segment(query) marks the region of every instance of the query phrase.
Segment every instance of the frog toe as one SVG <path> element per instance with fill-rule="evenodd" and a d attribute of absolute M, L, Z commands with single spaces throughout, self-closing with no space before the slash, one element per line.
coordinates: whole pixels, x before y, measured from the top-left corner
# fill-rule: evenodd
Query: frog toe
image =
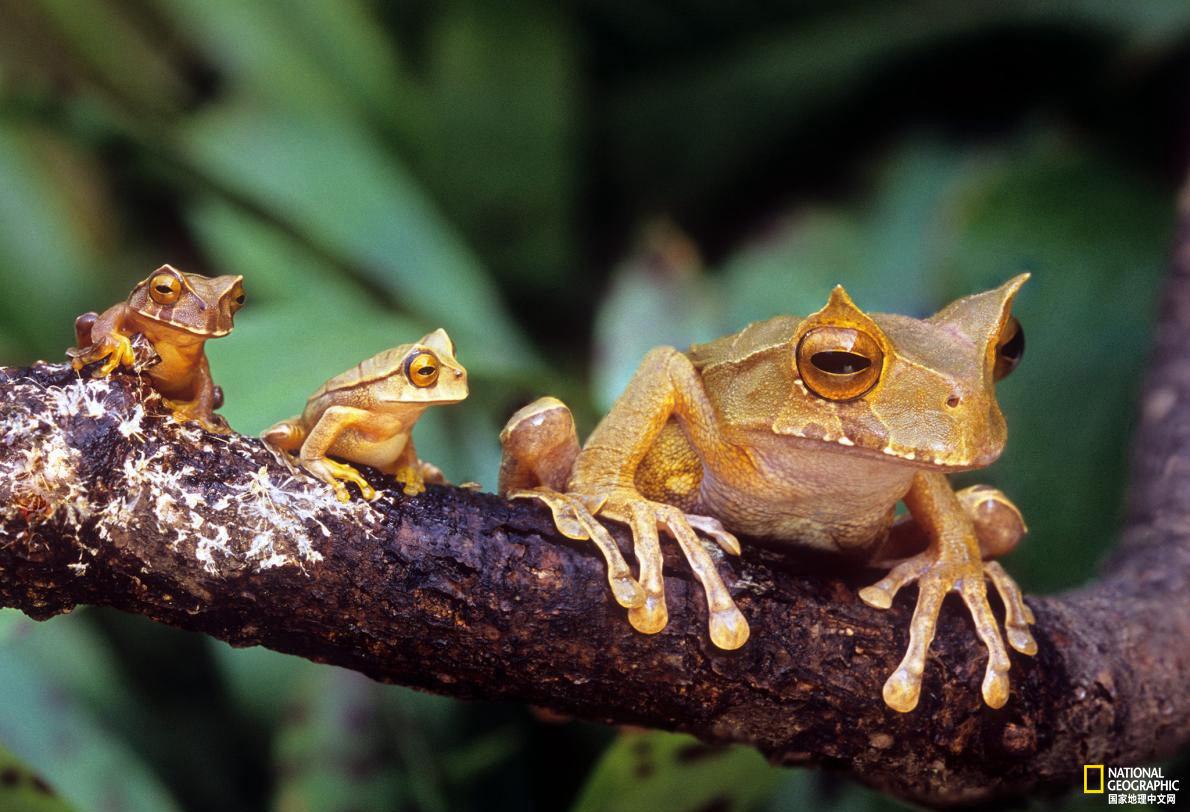
<path fill-rule="evenodd" d="M 403 493 L 408 496 L 415 496 L 425 492 L 426 488 L 425 483 L 421 470 L 419 466 L 402 466 L 397 471 L 394 478 L 399 482 L 403 484 Z"/>
<path fill-rule="evenodd" d="M 1029 656 L 1036 655 L 1038 648 L 1037 644 L 1028 626 L 1037 622 L 1032 611 L 1024 601 L 1022 593 L 1019 587 L 998 562 L 985 562 L 984 571 L 997 590 L 1005 609 L 1005 629 L 1009 644 L 1014 650 Z"/>
<path fill-rule="evenodd" d="M 885 682 L 882 692 L 883 698 L 887 706 L 898 712 L 907 713 L 915 709 L 919 701 L 921 688 L 921 674 L 913 672 L 904 666 L 896 669 Z"/>
<path fill-rule="evenodd" d="M 608 582 L 616 602 L 623 607 L 631 609 L 643 606 L 646 601 L 645 591 L 632 575 L 627 563 L 611 535 L 594 517 L 583 501 L 573 496 L 542 488 L 529 489 L 509 493 L 509 499 L 531 498 L 545 503 L 550 509 L 558 532 L 569 538 L 577 540 L 590 540 L 600 550 L 607 564 Z"/>
<path fill-rule="evenodd" d="M 714 560 L 695 532 L 687 515 L 676 508 L 666 506 L 659 510 L 659 518 L 667 530 L 678 542 L 692 571 L 703 587 L 709 612 L 708 623 L 711 640 L 716 647 L 726 650 L 739 649 L 750 637 L 750 626 L 736 605 L 719 573 Z"/>
<path fill-rule="evenodd" d="M 346 502 L 351 501 L 351 495 L 344 482 L 352 482 L 358 487 L 363 498 L 372 501 L 378 498 L 378 493 L 362 476 L 353 466 L 323 458 L 302 460 L 303 467 L 316 477 L 330 485 L 339 501 Z"/>
<path fill-rule="evenodd" d="M 910 641 L 903 660 L 884 685 L 884 697 L 887 705 L 900 712 L 908 712 L 916 708 L 928 649 L 934 637 L 938 617 L 944 597 L 951 589 L 959 592 L 971 616 L 976 632 L 989 654 L 981 689 L 982 696 L 989 707 L 1000 708 L 1008 702 L 1010 661 L 1004 638 L 1015 650 L 1032 655 L 1037 649 L 1026 619 L 1032 616 L 1022 600 L 1017 586 L 998 564 L 940 555 L 937 551 L 926 551 L 896 565 L 883 580 L 860 591 L 860 598 L 875 608 L 888 608 L 899 589 L 914 580 L 918 582 L 918 600 L 910 627 Z M 988 579 L 997 587 L 1006 608 L 1005 633 L 1004 637 L 988 602 L 987 587 Z"/>

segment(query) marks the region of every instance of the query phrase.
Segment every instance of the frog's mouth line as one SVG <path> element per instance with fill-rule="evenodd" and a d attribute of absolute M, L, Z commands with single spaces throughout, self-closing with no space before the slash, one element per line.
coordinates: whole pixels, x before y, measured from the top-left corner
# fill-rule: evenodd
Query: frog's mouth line
<path fill-rule="evenodd" d="M 413 401 L 400 398 L 377 398 L 376 402 L 380 403 L 423 406 L 446 405 L 460 402 L 466 399 L 468 392 L 461 397 L 432 400 L 419 400 Z"/>
<path fill-rule="evenodd" d="M 232 328 L 221 330 L 209 330 L 202 328 L 197 328 L 191 324 L 186 324 L 163 318 L 139 311 L 137 311 L 139 315 L 146 317 L 156 322 L 176 329 L 187 334 L 209 338 L 215 338 L 224 337 L 228 335 L 232 332 Z"/>
<path fill-rule="evenodd" d="M 941 470 L 950 473 L 956 473 L 984 468 L 993 463 L 1000 455 L 1002 448 L 984 458 L 957 458 L 953 462 L 921 450 L 888 446 L 879 449 L 859 445 L 849 438 L 814 438 L 794 433 L 789 436 L 812 443 L 815 448 L 824 448 L 836 453 L 852 455 L 861 454 L 869 459 L 916 467 L 928 470 Z"/>

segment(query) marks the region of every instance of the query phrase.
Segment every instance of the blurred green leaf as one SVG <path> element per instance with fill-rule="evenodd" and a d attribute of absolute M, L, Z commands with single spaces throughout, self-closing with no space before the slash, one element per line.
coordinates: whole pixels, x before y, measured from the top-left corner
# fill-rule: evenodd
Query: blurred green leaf
<path fill-rule="evenodd" d="M 168 56 L 139 24 L 130 9 L 110 0 L 36 0 L 36 4 L 73 46 L 74 51 L 93 71 L 93 78 L 106 90 L 139 108 L 159 113 L 169 113 L 177 110 L 185 100 L 188 90 Z"/>
<path fill-rule="evenodd" d="M 771 160 L 798 133 L 810 133 L 827 123 L 856 117 L 849 104 L 874 86 L 885 68 L 915 56 L 925 61 L 931 48 L 955 44 L 975 34 L 1013 25 L 1064 30 L 1090 39 L 1110 35 L 1127 38 L 1134 48 L 1156 49 L 1184 41 L 1190 26 L 1190 6 L 1180 0 L 1159 0 L 1153 4 L 1087 0 L 1042 3 L 1035 0 L 1003 0 L 993 3 L 948 3 L 935 0 L 914 0 L 898 3 L 839 3 L 833 12 L 790 16 L 788 24 L 759 26 L 753 35 L 724 38 L 708 53 L 696 50 L 685 62 L 675 60 L 650 73 L 637 73 L 615 90 L 611 106 L 616 154 L 635 196 L 654 206 L 660 200 L 688 201 L 722 188 L 762 160 Z M 730 13 L 725 7 L 715 10 L 721 15 Z"/>
<path fill-rule="evenodd" d="M 158 2 L 159 10 L 215 64 L 219 66 L 239 95 L 261 100 L 286 109 L 329 113 L 343 119 L 370 118 L 388 126 L 415 143 L 424 125 L 424 100 L 418 87 L 404 73 L 391 39 L 382 35 L 369 3 L 347 0 L 329 4 L 315 0 L 295 0 L 283 6 L 222 0 L 202 2 Z"/>
<path fill-rule="evenodd" d="M 26 618 L 18 626 L 6 651 L 7 655 L 25 660 L 40 673 L 52 674 L 54 682 L 70 695 L 88 713 L 93 715 L 102 723 L 111 723 L 130 718 L 137 710 L 138 701 L 123 676 L 115 653 L 107 646 L 107 642 L 86 617 L 90 609 L 84 609 L 43 622 L 34 622 Z"/>
<path fill-rule="evenodd" d="M 319 246 L 358 271 L 392 297 L 393 302 L 416 317 L 446 327 L 460 347 L 489 366 L 509 374 L 521 372 L 534 361 L 522 336 L 509 318 L 482 266 L 395 158 L 346 120 L 285 114 L 259 106 L 240 106 L 207 113 L 185 132 L 179 144 L 193 165 L 228 189 L 264 207 Z"/>
<path fill-rule="evenodd" d="M 712 747 L 685 735 L 656 732 L 620 734 L 593 770 L 571 812 L 651 812 L 662 809 L 678 812 L 695 812 L 710 808 L 727 812 L 740 812 L 753 808 L 768 795 L 784 774 L 781 769 L 768 764 L 756 750 L 746 747 Z"/>
<path fill-rule="evenodd" d="M 76 808 L 58 796 L 49 784 L 4 747 L 0 746 L 0 808 L 7 812 L 73 812 Z"/>
<path fill-rule="evenodd" d="M 238 712 L 249 716 L 272 729 L 281 721 L 285 710 L 282 698 L 293 696 L 303 682 L 312 679 L 310 672 L 326 668 L 299 657 L 285 654 L 261 647 L 235 648 L 221 641 L 210 639 L 210 644 L 224 684 L 236 706 Z"/>
<path fill-rule="evenodd" d="M 0 298 L 0 322 L 13 340 L 20 342 L 27 352 L 57 359 L 73 341 L 73 318 L 102 302 L 94 269 L 103 262 L 101 245 L 107 223 L 97 217 L 96 180 L 87 161 L 47 131 L 13 121 L 0 114 L 0 235 L 0 267 L 4 272 L 3 294 Z"/>
<path fill-rule="evenodd" d="M 6 644 L 17 636 L 33 622 L 19 610 L 11 608 L 1 608 L 0 613 L 0 646 Z"/>
<path fill-rule="evenodd" d="M 83 812 L 90 810 L 118 810 L 122 812 L 167 812 L 179 809 L 144 764 L 69 693 L 53 673 L 40 667 L 16 646 L 9 646 L 0 658 L 0 738 L 17 756 L 36 767 L 63 797 Z"/>
<path fill-rule="evenodd" d="M 361 675 L 341 669 L 324 667 L 309 672 L 299 693 L 290 699 L 275 745 L 277 792 L 272 805 L 274 812 L 336 812 L 340 810 L 391 812 L 409 807 L 407 785 L 394 761 L 394 754 L 377 717 L 379 686 Z"/>
<path fill-rule="evenodd" d="M 432 107 L 433 135 L 428 141 L 424 175 L 446 209 L 483 254 L 519 284 L 564 289 L 577 270 L 570 261 L 573 245 L 574 194 L 577 186 L 579 93 L 575 48 L 563 10 L 557 4 L 526 0 L 493 3 L 472 1 L 441 5 L 429 32 L 427 73 Z"/>
<path fill-rule="evenodd" d="M 684 349 L 694 342 L 711 340 L 721 333 L 721 304 L 702 272 L 701 260 L 693 243 L 671 225 L 658 223 L 647 229 L 641 248 L 616 270 L 610 290 L 600 304 L 595 327 L 595 354 L 592 374 L 595 402 L 603 414 L 625 389 L 638 364 L 649 350 L 662 344 Z"/>

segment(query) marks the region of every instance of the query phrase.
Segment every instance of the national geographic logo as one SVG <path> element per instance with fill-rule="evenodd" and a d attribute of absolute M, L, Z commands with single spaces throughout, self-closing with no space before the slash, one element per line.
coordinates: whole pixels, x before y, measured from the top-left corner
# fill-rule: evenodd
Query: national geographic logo
<path fill-rule="evenodd" d="M 1083 780 L 1083 794 L 1105 794 L 1108 805 L 1176 805 L 1180 779 L 1165 779 L 1161 767 L 1120 767 L 1098 764 L 1084 765 Z"/>

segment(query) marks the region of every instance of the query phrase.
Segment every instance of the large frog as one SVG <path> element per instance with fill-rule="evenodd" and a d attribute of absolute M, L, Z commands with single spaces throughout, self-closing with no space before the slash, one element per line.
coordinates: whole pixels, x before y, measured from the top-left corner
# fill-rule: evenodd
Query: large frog
<path fill-rule="evenodd" d="M 570 410 L 554 398 L 544 398 L 515 413 L 502 433 L 501 492 L 546 503 L 562 535 L 594 541 L 607 559 L 609 583 L 635 629 L 654 634 L 667 624 L 659 530 L 674 537 L 707 595 L 711 641 L 723 650 L 743 646 L 750 632 L 698 533 L 735 555 L 741 551 L 735 533 L 830 551 L 868 564 L 896 560 L 885 578 L 859 593 L 873 607 L 888 608 L 899 589 L 916 580 L 918 595 L 907 654 L 884 685 L 884 700 L 904 713 L 917 706 L 925 661 L 943 599 L 953 589 L 963 597 L 989 655 L 981 692 L 988 706 L 1001 707 L 1007 702 L 1009 657 L 986 595 L 989 579 L 1004 601 L 1008 642 L 1020 653 L 1035 654 L 1037 647 L 1029 628 L 1034 619 L 1013 579 L 991 558 L 1012 549 L 1026 530 L 1018 510 L 996 489 L 979 486 L 955 493 L 946 475 L 988 466 L 1006 445 L 1006 424 L 995 397 L 995 384 L 1015 367 L 1024 350 L 1024 334 L 1009 310 L 1025 274 L 996 289 L 958 300 L 927 319 L 864 312 L 837 286 L 823 309 L 807 317 L 777 317 L 684 352 L 665 346 L 650 351 L 620 398 L 580 450 Z M 640 575 L 634 576 L 600 519 L 626 524 L 631 528 Z M 907 523 L 894 522 L 898 501 L 909 509 Z"/>

